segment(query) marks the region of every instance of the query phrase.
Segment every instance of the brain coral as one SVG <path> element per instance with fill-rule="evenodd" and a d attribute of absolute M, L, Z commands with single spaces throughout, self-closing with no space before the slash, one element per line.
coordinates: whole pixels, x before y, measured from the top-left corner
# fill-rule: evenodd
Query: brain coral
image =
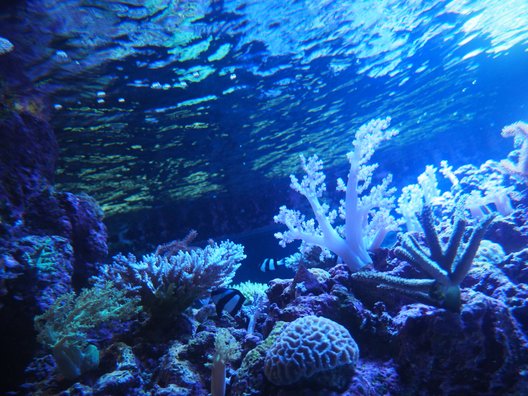
<path fill-rule="evenodd" d="M 286 326 L 266 354 L 264 371 L 266 376 L 273 384 L 282 386 L 300 383 L 322 385 L 326 387 L 341 389 L 347 385 L 352 375 L 359 356 L 358 346 L 345 327 L 331 320 L 315 316 L 307 316 L 295 320 Z"/>

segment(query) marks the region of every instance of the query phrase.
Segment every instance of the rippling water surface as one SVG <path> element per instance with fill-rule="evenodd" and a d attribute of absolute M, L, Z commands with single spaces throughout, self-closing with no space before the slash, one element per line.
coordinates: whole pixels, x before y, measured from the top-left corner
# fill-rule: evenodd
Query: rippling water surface
<path fill-rule="evenodd" d="M 33 83 L 52 97 L 54 122 L 63 148 L 58 181 L 62 189 L 90 192 L 102 205 L 108 215 L 151 208 L 157 205 L 187 200 L 247 194 L 274 180 L 283 180 L 298 167 L 298 153 L 318 152 L 327 166 L 342 169 L 355 127 L 372 118 L 390 115 L 401 133 L 378 157 L 382 169 L 395 173 L 396 184 L 408 184 L 428 165 L 446 158 L 455 165 L 505 156 L 512 144 L 500 138 L 500 127 L 519 119 L 528 120 L 528 4 L 527 0 L 450 1 L 388 0 L 322 1 L 256 0 L 252 1 L 28 0 L 25 7 L 19 7 L 4 15 L 0 36 L 16 35 L 17 46 L 25 50 L 24 65 Z"/>

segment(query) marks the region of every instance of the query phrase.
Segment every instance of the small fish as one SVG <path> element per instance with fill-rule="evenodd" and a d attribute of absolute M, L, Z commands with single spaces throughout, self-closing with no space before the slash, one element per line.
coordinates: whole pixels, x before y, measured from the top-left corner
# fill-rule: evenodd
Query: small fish
<path fill-rule="evenodd" d="M 231 288 L 219 288 L 211 291 L 211 298 L 214 303 L 216 307 L 217 316 L 221 317 L 223 311 L 227 312 L 233 316 L 240 310 L 245 300 L 245 298 L 239 290 Z"/>
<path fill-rule="evenodd" d="M 5 38 L 0 36 L 0 55 L 2 55 L 10 52 L 14 49 L 14 45 L 9 40 Z"/>
<path fill-rule="evenodd" d="M 259 267 L 262 272 L 274 271 L 276 270 L 278 266 L 282 266 L 284 265 L 284 261 L 283 260 L 275 261 L 274 259 L 270 259 L 266 258 Z"/>

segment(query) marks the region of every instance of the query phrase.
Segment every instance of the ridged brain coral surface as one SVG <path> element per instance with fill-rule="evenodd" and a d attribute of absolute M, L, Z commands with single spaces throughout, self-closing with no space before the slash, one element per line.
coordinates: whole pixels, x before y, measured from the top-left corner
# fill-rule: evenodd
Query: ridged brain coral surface
<path fill-rule="evenodd" d="M 355 366 L 359 357 L 359 350 L 356 343 L 346 328 L 329 319 L 315 316 L 307 316 L 295 320 L 285 327 L 268 351 L 265 360 L 265 374 L 269 381 L 277 385 L 289 385 L 307 380 L 315 375 L 328 374 L 324 376 L 331 381 L 342 382 L 340 376 L 349 374 Z"/>

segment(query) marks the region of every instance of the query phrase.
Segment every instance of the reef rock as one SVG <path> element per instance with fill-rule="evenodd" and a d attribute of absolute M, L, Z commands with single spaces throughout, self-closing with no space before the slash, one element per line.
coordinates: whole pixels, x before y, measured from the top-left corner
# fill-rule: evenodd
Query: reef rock
<path fill-rule="evenodd" d="M 395 360 L 408 392 L 413 393 L 418 391 L 429 394 L 500 394 L 514 390 L 519 379 L 519 365 L 522 361 L 526 362 L 528 347 L 525 336 L 505 305 L 499 301 L 477 292 L 466 291 L 466 302 L 462 307 L 462 311 L 458 314 L 420 304 L 414 304 L 403 307 L 401 311 L 394 319 L 399 329 L 399 353 Z"/>

